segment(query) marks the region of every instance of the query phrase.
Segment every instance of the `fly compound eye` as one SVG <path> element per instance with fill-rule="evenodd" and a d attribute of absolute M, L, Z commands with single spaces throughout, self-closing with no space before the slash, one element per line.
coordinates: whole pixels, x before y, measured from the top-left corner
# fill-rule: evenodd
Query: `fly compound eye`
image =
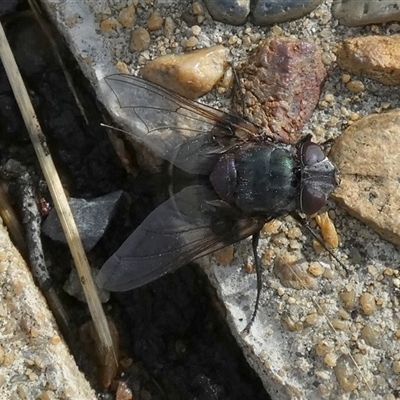
<path fill-rule="evenodd" d="M 320 146 L 310 141 L 306 142 L 301 146 L 300 151 L 301 162 L 303 166 L 311 166 L 325 159 L 325 155 L 322 150 Z"/>
<path fill-rule="evenodd" d="M 325 204 L 327 199 L 325 194 L 322 193 L 316 189 L 306 185 L 302 190 L 300 196 L 300 209 L 303 213 L 307 215 L 311 215 L 317 213 Z"/>

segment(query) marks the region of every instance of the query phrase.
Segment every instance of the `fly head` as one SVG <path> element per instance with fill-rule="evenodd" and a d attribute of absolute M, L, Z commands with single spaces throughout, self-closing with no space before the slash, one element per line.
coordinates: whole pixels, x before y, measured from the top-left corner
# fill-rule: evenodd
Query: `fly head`
<path fill-rule="evenodd" d="M 298 154 L 300 162 L 301 174 L 301 180 L 299 200 L 299 208 L 301 212 L 307 215 L 311 215 L 317 213 L 325 204 L 329 196 L 338 184 L 338 173 L 336 169 L 329 159 L 325 155 L 321 147 L 317 144 L 308 139 L 300 144 Z"/>

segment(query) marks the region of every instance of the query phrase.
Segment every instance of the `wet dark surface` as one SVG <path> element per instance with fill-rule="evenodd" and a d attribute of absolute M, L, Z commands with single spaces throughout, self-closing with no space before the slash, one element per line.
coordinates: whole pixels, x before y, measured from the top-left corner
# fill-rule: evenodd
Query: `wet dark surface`
<path fill-rule="evenodd" d="M 249 367 L 223 320 L 215 309 L 212 291 L 203 273 L 194 266 L 189 266 L 136 290 L 112 296 L 112 300 L 107 307 L 107 312 L 116 321 L 122 344 L 121 354 L 124 359 L 131 359 L 119 379 L 125 380 L 134 392 L 135 399 L 264 399 L 268 398 L 258 378 Z M 124 239 L 155 206 L 159 199 L 157 194 L 166 192 L 166 185 L 161 189 L 158 184 L 161 179 L 140 171 L 134 176 L 126 173 L 114 151 L 105 132 L 99 125 L 101 118 L 91 91 L 63 50 L 60 50 L 69 72 L 73 75 L 78 94 L 86 113 L 88 125 L 79 111 L 70 93 L 48 42 L 30 16 L 26 14 L 18 17 L 7 16 L 6 29 L 11 45 L 18 50 L 16 55 L 57 166 L 60 171 L 64 186 L 71 196 L 90 198 L 121 189 L 127 192 L 106 234 L 88 255 L 92 265 L 99 267 Z M 0 168 L 12 158 L 20 162 L 40 179 L 36 160 L 3 70 L 0 69 Z M 71 259 L 65 246 L 46 240 L 45 245 L 46 256 L 52 267 L 50 273 L 56 285 L 62 285 L 70 271 Z M 75 337 L 72 349 L 81 367 L 99 391 L 99 398 L 113 398 L 112 392 L 102 391 L 96 380 L 95 369 Z M 63 293 L 62 298 L 68 308 L 74 333 L 88 318 L 87 307 Z M 37 191 L 48 198 L 45 186 L 41 185 Z M 8 183 L 12 192 L 13 182 L 11 176 Z"/>

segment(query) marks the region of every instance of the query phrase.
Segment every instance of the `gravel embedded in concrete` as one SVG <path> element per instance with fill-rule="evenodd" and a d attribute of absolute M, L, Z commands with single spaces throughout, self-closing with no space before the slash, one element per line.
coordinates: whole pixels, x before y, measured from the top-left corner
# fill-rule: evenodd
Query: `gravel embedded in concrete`
<path fill-rule="evenodd" d="M 60 335 L 53 316 L 49 310 L 45 300 L 33 281 L 32 276 L 25 263 L 11 242 L 1 220 L 0 221 L 0 295 L 1 300 L 0 305 L 0 399 L 14 399 L 17 392 L 20 398 L 32 399 L 44 398 L 63 398 L 85 400 L 93 400 L 97 397 L 83 375 L 79 370 L 65 343 Z"/>
<path fill-rule="evenodd" d="M 289 218 L 283 219 L 275 233 L 262 239 L 259 251 L 266 269 L 259 315 L 249 335 L 241 333 L 251 314 L 255 299 L 256 285 L 254 274 L 245 272 L 245 267 L 252 264 L 250 241 L 244 241 L 235 246 L 234 261 L 228 266 L 221 266 L 212 258 L 206 270 L 227 308 L 229 322 L 250 363 L 259 374 L 274 399 L 304 398 L 311 399 L 329 399 L 390 398 L 398 380 L 396 363 L 400 349 L 398 324 L 394 316 L 400 312 L 396 292 L 399 282 L 397 267 L 400 261 L 400 255 L 393 245 L 383 240 L 372 230 L 330 202 L 330 215 L 338 230 L 341 245 L 335 254 L 352 271 L 349 277 L 325 254 L 316 254 L 311 245 L 311 238 L 304 232 L 294 239 L 291 233 L 296 224 Z M 131 31 L 118 24 L 108 32 L 101 32 L 99 22 L 113 15 L 115 19 L 121 10 L 112 2 L 45 0 L 45 4 L 76 55 L 86 75 L 91 78 L 94 85 L 105 76 L 116 71 L 116 63 L 125 63 L 131 71 L 137 71 L 150 59 L 164 54 L 182 52 L 193 32 L 180 18 L 186 10 L 179 1 L 141 5 L 136 10 L 136 24 L 134 28 L 145 27 L 149 16 L 156 11 L 164 18 L 171 18 L 176 28 L 172 36 L 164 36 L 162 31 L 151 32 L 148 49 L 133 54 L 128 48 Z M 343 129 L 364 115 L 400 107 L 399 91 L 361 77 L 356 87 L 363 90 L 348 91 L 347 84 L 356 81 L 335 67 L 334 45 L 344 38 L 369 34 L 391 35 L 396 27 L 373 26 L 350 31 L 333 20 L 331 12 L 332 1 L 327 0 L 307 17 L 271 28 L 270 34 L 298 37 L 312 41 L 322 49 L 322 61 L 330 73 L 317 108 L 303 132 L 313 134 L 318 141 L 337 138 Z M 210 20 L 206 14 L 193 14 L 191 20 L 202 28 L 194 49 L 220 44 L 230 47 L 233 62 L 243 61 L 266 35 L 266 31 L 250 25 L 232 27 Z M 323 268 L 323 274 L 312 278 L 318 281 L 319 290 L 285 288 L 272 272 L 275 257 L 288 250 L 300 259 L 319 262 Z M 370 316 L 358 312 L 361 296 L 368 292 L 373 298 L 377 308 Z M 229 109 L 230 99 L 209 94 L 203 100 L 212 106 Z M 332 331 L 325 318 L 335 321 L 336 331 Z M 66 24 L 77 13 L 81 18 L 74 24 Z M 362 374 L 347 355 L 349 350 Z"/>

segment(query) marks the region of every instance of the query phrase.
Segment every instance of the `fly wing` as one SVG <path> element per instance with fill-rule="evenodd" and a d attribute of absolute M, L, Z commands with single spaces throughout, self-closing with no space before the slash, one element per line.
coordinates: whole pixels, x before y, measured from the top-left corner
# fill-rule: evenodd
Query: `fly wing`
<path fill-rule="evenodd" d="M 157 155 L 189 173 L 206 174 L 212 169 L 210 165 L 224 149 L 239 141 L 254 140 L 259 137 L 259 128 L 244 120 L 207 106 L 192 101 L 159 86 L 134 76 L 118 74 L 106 77 L 102 86 L 108 106 L 113 115 L 121 124 L 128 134 L 154 151 Z"/>
<path fill-rule="evenodd" d="M 165 274 L 178 268 L 195 259 L 247 237 L 260 230 L 263 224 L 260 219 L 252 218 L 245 218 L 234 221 L 227 219 L 216 219 L 216 215 L 205 211 L 216 197 L 211 190 L 204 186 L 196 185 L 187 187 L 155 209 L 129 237 L 101 268 L 97 278 L 98 285 L 112 291 L 125 291 L 138 287 L 154 280 Z"/>

